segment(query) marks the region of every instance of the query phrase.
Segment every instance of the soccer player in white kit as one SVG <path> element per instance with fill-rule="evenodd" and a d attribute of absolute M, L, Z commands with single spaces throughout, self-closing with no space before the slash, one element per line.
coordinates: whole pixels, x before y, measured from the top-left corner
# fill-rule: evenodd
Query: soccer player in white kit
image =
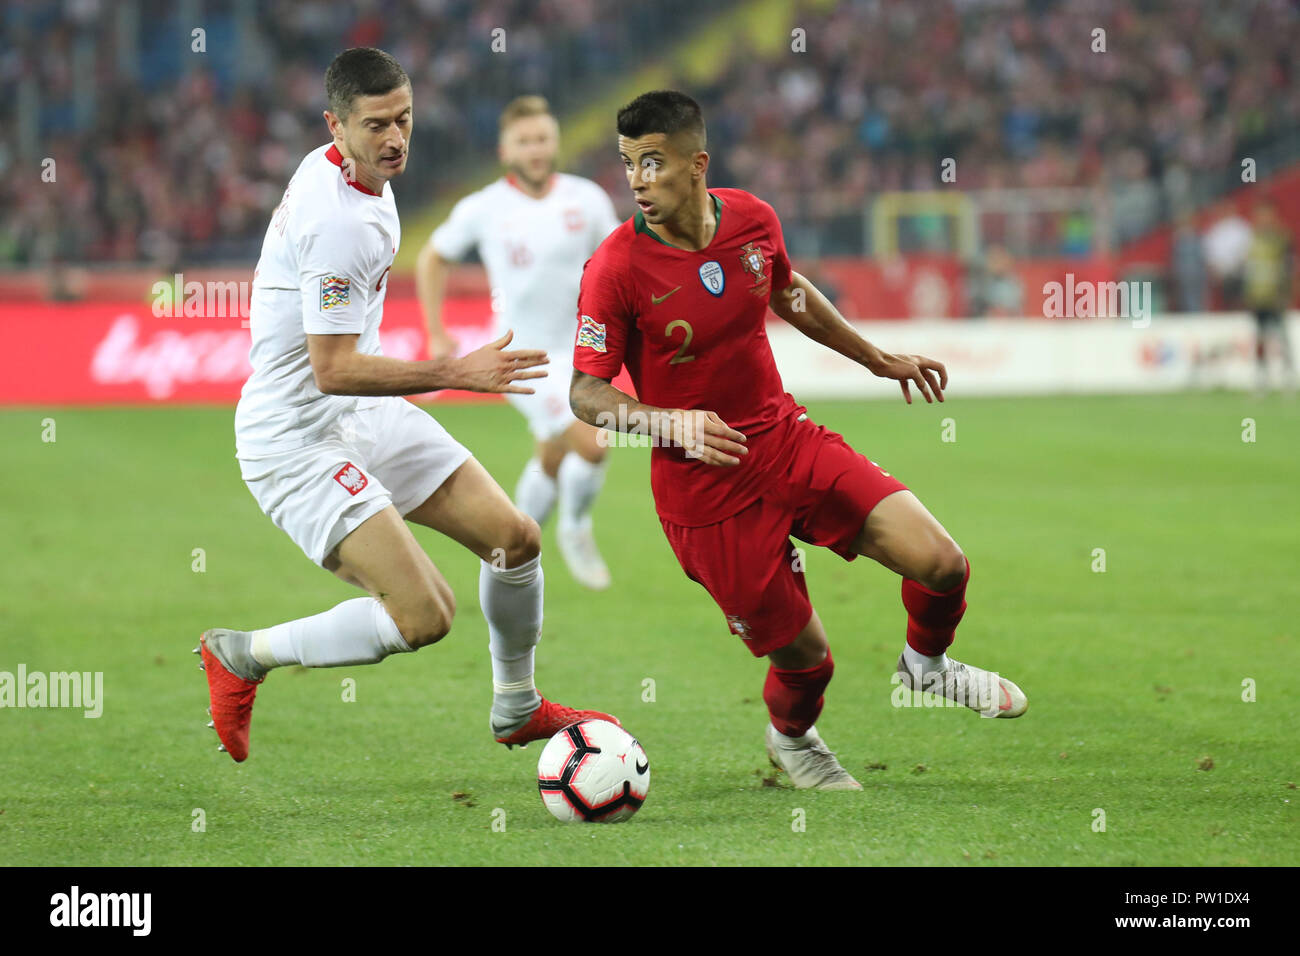
<path fill-rule="evenodd" d="M 378 336 L 388 276 L 401 237 L 390 181 L 405 169 L 412 123 L 412 90 L 403 68 L 384 51 L 358 47 L 339 54 L 326 72 L 326 121 L 334 142 L 306 155 L 270 221 L 254 280 L 250 312 L 253 372 L 245 385 L 235 415 L 237 455 L 243 479 L 264 512 L 317 564 L 370 593 L 313 616 L 253 631 L 207 630 L 197 649 L 209 683 L 211 724 L 235 761 L 246 760 L 253 700 L 269 669 L 290 664 L 323 667 L 365 664 L 437 642 L 450 631 L 456 603 L 448 584 L 402 520 L 429 526 L 464 545 L 481 559 L 480 601 L 488 626 L 494 693 L 489 722 L 495 739 L 510 746 L 547 738 L 575 719 L 609 716 L 555 705 L 541 696 L 533 686 L 533 660 L 544 613 L 538 524 L 516 508 L 480 464 L 429 415 L 400 396 L 448 388 L 526 394 L 528 380 L 543 381 L 545 357 L 539 350 L 505 350 L 507 335 L 464 357 L 411 362 L 382 356 Z"/>
<path fill-rule="evenodd" d="M 515 346 L 545 350 L 549 357 L 548 377 L 536 384 L 534 394 L 507 394 L 507 400 L 524 415 L 537 444 L 534 457 L 526 464 L 516 489 L 515 502 L 541 525 L 557 510 L 557 543 L 569 569 L 580 583 L 596 590 L 610 586 L 610 574 L 599 553 L 592 531 L 591 510 L 604 480 L 606 448 L 599 430 L 573 416 L 568 391 L 577 321 L 577 297 L 584 263 L 619 222 L 607 193 L 591 180 L 555 171 L 559 140 L 558 125 L 544 97 L 526 94 L 508 103 L 500 118 L 499 156 L 508 173 L 484 188 L 460 200 L 421 251 L 417 268 L 417 287 L 429 327 L 431 359 L 456 354 L 457 343 L 447 334 L 441 318 L 445 278 L 450 265 L 476 247 L 487 271 L 493 294 L 495 335 L 513 330 Z"/>

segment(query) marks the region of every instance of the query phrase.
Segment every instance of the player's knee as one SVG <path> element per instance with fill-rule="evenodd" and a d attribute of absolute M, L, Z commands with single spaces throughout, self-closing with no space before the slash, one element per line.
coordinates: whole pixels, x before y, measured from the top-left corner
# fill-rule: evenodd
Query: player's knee
<path fill-rule="evenodd" d="M 556 477 L 566 451 L 565 447 L 558 442 L 547 442 L 540 447 L 537 456 L 543 471 L 552 478 Z"/>
<path fill-rule="evenodd" d="M 769 659 L 773 665 L 781 669 L 804 670 L 821 665 L 829 657 L 830 650 L 825 631 L 815 614 L 809 621 L 808 625 L 788 644 L 768 654 Z"/>
<path fill-rule="evenodd" d="M 600 464 L 606 459 L 608 451 L 607 443 L 604 439 L 604 431 L 584 424 L 575 427 L 575 432 L 571 432 L 573 439 L 572 443 L 573 451 L 590 464 Z"/>
<path fill-rule="evenodd" d="M 506 540 L 499 546 L 504 553 L 505 567 L 512 568 L 532 560 L 540 554 L 541 544 L 541 533 L 537 522 L 531 517 L 521 511 L 516 511 L 514 519 L 508 526 Z"/>
<path fill-rule="evenodd" d="M 921 582 L 930 590 L 942 593 L 950 591 L 960 586 L 966 577 L 967 567 L 966 559 L 960 547 L 949 538 L 946 538 L 932 551 L 928 579 Z"/>
<path fill-rule="evenodd" d="M 830 653 L 829 643 L 821 633 L 813 635 L 803 635 L 785 649 L 790 652 L 790 657 L 794 659 L 793 668 L 803 670 L 818 666 L 824 662 Z"/>
<path fill-rule="evenodd" d="M 437 643 L 450 632 L 456 610 L 454 596 L 449 588 L 444 590 L 430 591 L 421 597 L 414 607 L 402 614 L 396 621 L 403 637 L 412 648 L 418 648 Z"/>
<path fill-rule="evenodd" d="M 516 549 L 518 553 L 519 563 L 531 560 L 540 554 L 541 546 L 541 532 L 537 521 L 530 516 L 520 512 L 520 518 L 522 526 L 517 533 Z"/>

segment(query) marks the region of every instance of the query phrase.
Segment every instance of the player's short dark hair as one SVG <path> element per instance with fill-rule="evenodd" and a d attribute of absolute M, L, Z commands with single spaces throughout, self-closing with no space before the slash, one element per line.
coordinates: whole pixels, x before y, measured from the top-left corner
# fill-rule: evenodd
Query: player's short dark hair
<path fill-rule="evenodd" d="M 408 76 L 396 59 L 384 51 L 375 48 L 359 47 L 343 51 L 334 58 L 325 75 L 325 87 L 330 111 L 343 120 L 347 119 L 357 96 L 384 95 L 410 83 Z"/>
<path fill-rule="evenodd" d="M 701 110 L 697 102 L 686 94 L 673 90 L 659 90 L 641 94 L 618 111 L 617 130 L 619 135 L 632 139 L 660 132 L 670 138 L 684 133 L 692 143 L 693 150 L 703 150 L 706 145 L 706 130 Z"/>

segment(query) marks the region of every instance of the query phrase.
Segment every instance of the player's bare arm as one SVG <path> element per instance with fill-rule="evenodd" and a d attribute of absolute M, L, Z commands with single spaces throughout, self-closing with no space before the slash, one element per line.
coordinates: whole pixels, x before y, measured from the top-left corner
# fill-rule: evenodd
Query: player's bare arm
<path fill-rule="evenodd" d="M 941 362 L 919 355 L 896 355 L 882 351 L 859 335 L 829 300 L 806 277 L 792 271 L 792 282 L 786 288 L 772 293 L 769 303 L 774 312 L 808 337 L 858 363 L 879 377 L 899 380 L 906 402 L 911 403 L 909 383 L 914 383 L 928 403 L 933 401 L 931 392 L 940 402 L 944 401 L 943 391 L 947 386 L 947 371 Z"/>
<path fill-rule="evenodd" d="M 682 446 L 692 456 L 708 464 L 722 466 L 736 466 L 748 451 L 744 444 L 746 436 L 731 428 L 712 411 L 701 410 L 665 409 L 640 402 L 613 386 L 610 381 L 574 369 L 569 404 L 578 418 L 596 427 L 619 431 L 640 422 L 648 423 L 650 436 Z"/>
<path fill-rule="evenodd" d="M 424 361 L 411 361 L 362 353 L 357 350 L 358 334 L 311 334 L 307 335 L 309 357 L 317 387 L 325 394 L 368 396 L 402 396 L 450 388 L 480 392 L 532 394 L 533 389 L 516 383 L 546 376 L 546 371 L 538 368 L 549 361 L 542 350 L 505 350 L 514 333 L 508 332 L 500 338 L 461 358 L 450 356 Z"/>
<path fill-rule="evenodd" d="M 429 334 L 428 353 L 431 359 L 454 356 L 459 345 L 446 331 L 442 318 L 442 310 L 447 276 L 450 270 L 451 263 L 438 254 L 431 241 L 423 247 L 418 255 L 416 269 L 416 283 L 417 295 L 424 313 Z"/>

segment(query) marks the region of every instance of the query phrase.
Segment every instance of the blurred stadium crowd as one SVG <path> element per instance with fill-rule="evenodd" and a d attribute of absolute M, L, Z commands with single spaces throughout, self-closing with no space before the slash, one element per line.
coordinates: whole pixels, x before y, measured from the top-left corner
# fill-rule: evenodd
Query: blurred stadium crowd
<path fill-rule="evenodd" d="M 702 17 L 704 5 L 687 0 L 662 0 L 650 8 L 599 0 L 421 0 L 346 3 L 300 0 L 218 2 L 194 0 L 7 0 L 0 8 L 0 83 L 14 94 L 0 101 L 0 263 L 36 264 L 52 261 L 212 262 L 256 259 L 269 214 L 303 155 L 328 140 L 323 118 L 323 72 L 337 51 L 353 46 L 381 46 L 396 56 L 412 77 L 416 116 L 413 160 L 400 184 L 402 208 L 409 212 L 495 145 L 500 107 L 522 89 L 545 89 L 554 107 L 563 112 L 605 77 L 652 57 L 670 38 L 642 44 L 660 18 L 688 27 Z M 57 189 L 32 189 L 43 158 L 57 156 Z M 491 51 L 492 30 L 506 26 L 507 55 Z M 194 27 L 203 28 L 203 55 L 194 55 Z"/>
<path fill-rule="evenodd" d="M 233 3 L 71 0 L 56 4 L 15 0 L 0 12 L 0 82 L 13 93 L 0 106 L 0 263 L 37 264 L 58 261 L 228 262 L 255 259 L 268 214 L 301 156 L 323 141 L 321 74 L 334 52 L 352 45 L 378 45 L 395 54 L 412 75 L 417 115 L 413 160 L 397 191 L 404 212 L 456 188 L 494 157 L 497 112 L 517 92 L 543 92 L 562 119 L 735 4 L 665 0 L 650 6 L 601 0 L 390 0 L 344 4 L 316 2 Z M 710 183 L 748 188 L 772 202 L 784 219 L 792 251 L 858 255 L 871 252 L 863 209 L 881 191 L 938 189 L 940 162 L 952 158 L 959 190 L 1101 188 L 1111 199 L 1118 239 L 1132 237 L 1240 184 L 1240 156 L 1300 157 L 1300 84 L 1292 52 L 1300 46 L 1300 10 L 1287 0 L 1128 2 L 1113 0 L 847 0 L 810 5 L 795 21 L 805 32 L 807 53 L 792 53 L 786 41 L 767 54 L 740 42 L 718 47 L 716 69 L 705 81 L 676 81 L 702 102 L 714 151 Z M 620 166 L 605 145 L 572 158 L 567 168 L 597 180 L 630 212 Z M 1016 254 L 1075 255 L 1093 250 L 1087 213 L 1064 218 L 1056 235 Z M 46 156 L 58 156 L 58 190 L 31 189 L 32 173 Z M 190 55 L 192 24 L 206 29 L 203 66 Z M 508 55 L 492 53 L 490 33 L 508 27 Z"/>
<path fill-rule="evenodd" d="M 1300 37 L 1300 17 L 1294 4 L 1187 0 L 1164 3 L 973 3 L 956 0 L 923 0 L 904 3 L 847 3 L 800 21 L 816 45 L 816 56 L 781 56 L 779 67 L 736 53 L 724 74 L 698 93 L 713 124 L 726 174 L 789 212 L 807 209 L 813 220 L 831 220 L 839 210 L 859 208 L 880 191 L 937 188 L 941 159 L 955 158 L 955 185 L 962 190 L 1108 185 L 1124 194 L 1116 205 L 1132 218 L 1138 202 L 1148 221 L 1121 229 L 1121 239 L 1162 212 L 1158 183 L 1236 176 L 1238 158 L 1295 130 L 1300 119 L 1300 83 L 1292 56 Z M 1103 28 L 1106 53 L 1094 52 L 1093 30 Z"/>

